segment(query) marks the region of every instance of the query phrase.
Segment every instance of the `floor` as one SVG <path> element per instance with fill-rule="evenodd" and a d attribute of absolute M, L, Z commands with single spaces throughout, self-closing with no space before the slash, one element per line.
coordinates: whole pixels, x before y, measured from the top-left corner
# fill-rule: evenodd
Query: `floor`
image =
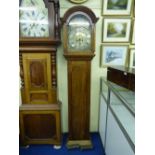
<path fill-rule="evenodd" d="M 50 145 L 31 145 L 27 148 L 23 147 L 20 147 L 19 151 L 19 155 L 105 155 L 103 146 L 102 145 L 100 137 L 98 133 L 92 133 L 91 136 L 93 144 L 93 149 L 81 150 L 77 148 L 76 149 L 72 149 L 68 150 L 65 145 L 66 145 L 67 138 L 67 134 L 64 134 L 63 137 L 63 143 L 61 149 L 56 150 L 56 149 L 52 148 L 54 147 Z"/>

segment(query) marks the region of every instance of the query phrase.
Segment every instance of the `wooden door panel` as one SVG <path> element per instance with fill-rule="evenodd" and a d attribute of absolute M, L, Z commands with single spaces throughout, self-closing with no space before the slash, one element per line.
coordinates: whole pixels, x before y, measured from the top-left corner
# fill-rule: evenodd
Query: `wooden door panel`
<path fill-rule="evenodd" d="M 51 91 L 52 87 L 51 82 L 51 63 L 50 54 L 46 53 L 45 54 L 41 53 L 35 54 L 37 53 L 23 53 L 22 55 L 23 61 L 24 79 L 25 84 L 25 88 L 26 102 L 29 103 L 38 103 L 36 104 L 43 103 L 47 103 L 51 102 Z"/>
<path fill-rule="evenodd" d="M 28 71 L 30 75 L 30 89 L 34 90 L 37 89 L 45 89 L 46 91 L 47 87 L 47 68 L 46 59 L 44 60 L 30 60 L 30 62 L 28 63 L 31 63 L 27 65 L 29 65 L 28 67 L 29 71 Z"/>
<path fill-rule="evenodd" d="M 23 115 L 24 126 L 25 132 L 25 137 L 29 138 L 30 139 L 31 139 L 52 138 L 56 135 L 56 119 L 54 115 L 48 114 L 34 114 L 36 115 L 32 114 L 28 114 L 30 115 Z"/>
<path fill-rule="evenodd" d="M 60 110 L 56 110 L 49 108 L 49 110 L 42 110 L 44 109 L 36 110 L 30 110 L 30 108 L 27 108 L 27 110 L 20 110 L 20 130 L 21 138 L 23 145 L 30 144 L 60 144 L 61 135 L 60 132 Z"/>

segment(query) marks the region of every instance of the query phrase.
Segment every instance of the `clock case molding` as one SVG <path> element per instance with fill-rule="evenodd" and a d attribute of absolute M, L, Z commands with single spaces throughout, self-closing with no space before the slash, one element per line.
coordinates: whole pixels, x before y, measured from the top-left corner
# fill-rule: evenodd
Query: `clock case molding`
<path fill-rule="evenodd" d="M 69 119 L 68 117 L 69 123 L 69 134 L 67 144 L 68 149 L 78 147 L 85 148 L 92 148 L 93 146 L 89 132 L 90 126 L 90 88 L 91 76 L 90 78 L 91 72 L 91 61 L 92 59 L 95 55 L 95 25 L 98 20 L 98 19 L 95 15 L 89 8 L 82 6 L 77 6 L 70 8 L 64 15 L 63 20 L 62 18 L 63 28 L 63 34 L 64 56 L 67 60 L 68 70 L 68 103 Z M 90 21 L 92 29 L 91 30 L 92 38 L 90 51 L 70 51 L 67 46 L 68 40 L 67 31 L 67 27 L 69 20 L 72 15 L 80 14 L 80 13 L 84 14 Z"/>
<path fill-rule="evenodd" d="M 80 4 L 86 2 L 88 0 L 68 0 L 71 2 L 76 4 Z"/>
<path fill-rule="evenodd" d="M 61 112 L 61 103 L 58 99 L 57 94 L 57 85 L 56 54 L 58 45 L 61 43 L 60 32 L 61 29 L 59 11 L 59 0 L 44 0 L 45 5 L 48 9 L 49 23 L 54 23 L 49 26 L 51 33 L 50 37 L 46 38 L 40 37 L 25 37 L 19 38 L 19 58 L 20 68 L 21 86 L 21 90 L 22 104 L 19 108 L 20 137 L 21 145 L 38 144 L 50 144 L 61 145 L 61 118 L 60 120 Z"/>

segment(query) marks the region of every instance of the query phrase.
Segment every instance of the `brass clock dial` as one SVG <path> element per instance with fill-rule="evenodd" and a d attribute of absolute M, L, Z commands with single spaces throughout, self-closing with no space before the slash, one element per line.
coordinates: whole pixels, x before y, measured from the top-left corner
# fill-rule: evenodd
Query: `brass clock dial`
<path fill-rule="evenodd" d="M 92 30 L 90 22 L 83 14 L 77 14 L 77 15 L 70 19 L 70 21 L 68 25 L 68 41 L 67 45 L 69 50 L 73 52 L 90 52 L 91 48 L 92 38 Z"/>
<path fill-rule="evenodd" d="M 69 31 L 68 38 L 68 43 L 69 49 L 76 51 L 83 50 L 89 50 L 91 45 L 90 46 L 91 42 L 90 28 L 86 27 L 71 27 Z"/>

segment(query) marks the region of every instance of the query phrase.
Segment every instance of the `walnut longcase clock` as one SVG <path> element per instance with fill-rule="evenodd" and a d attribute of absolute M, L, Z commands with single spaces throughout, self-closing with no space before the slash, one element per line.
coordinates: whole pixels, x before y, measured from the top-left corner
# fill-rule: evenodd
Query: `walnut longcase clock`
<path fill-rule="evenodd" d="M 24 145 L 29 144 L 60 144 L 61 140 L 60 131 L 60 103 L 57 97 L 57 88 L 56 55 L 57 47 L 60 43 L 60 28 L 59 5 L 59 0 L 21 0 L 19 10 L 19 29 L 20 33 L 19 40 L 20 67 L 21 85 L 22 104 L 20 107 L 20 132 L 21 140 Z"/>
<path fill-rule="evenodd" d="M 68 10 L 65 14 L 63 18 L 64 44 L 64 55 L 68 62 L 68 89 L 69 125 L 69 135 L 67 145 L 69 148 L 78 146 L 84 148 L 91 148 L 92 144 L 89 132 L 90 124 L 90 90 L 91 76 L 90 78 L 91 72 L 91 61 L 94 56 L 95 48 L 95 24 L 98 19 L 95 15 L 89 8 L 82 6 L 77 6 Z"/>

